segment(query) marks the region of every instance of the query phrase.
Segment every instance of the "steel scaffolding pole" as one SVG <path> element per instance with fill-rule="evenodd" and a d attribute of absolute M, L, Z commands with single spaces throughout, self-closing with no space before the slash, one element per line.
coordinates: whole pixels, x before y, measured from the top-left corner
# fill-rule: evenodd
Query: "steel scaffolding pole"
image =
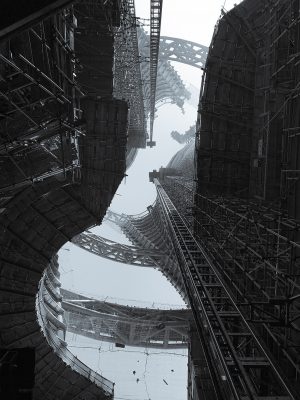
<path fill-rule="evenodd" d="M 119 27 L 115 29 L 115 49 L 114 72 L 114 97 L 121 99 L 126 99 L 130 106 L 129 134 L 128 141 L 130 147 L 142 148 L 146 146 L 147 132 L 145 103 L 142 86 L 143 86 L 141 73 L 139 52 L 135 8 L 135 4 L 134 0 L 122 0 L 121 15 L 121 22 Z"/>
<path fill-rule="evenodd" d="M 0 156 L 4 164 L 3 173 L 4 178 L 1 191 L 12 191 L 24 186 L 29 185 L 53 175 L 63 175 L 75 180 L 80 166 L 78 138 L 82 134 L 79 120 L 81 116 L 80 101 L 81 92 L 75 80 L 74 75 L 76 68 L 73 42 L 74 28 L 74 18 L 73 9 L 71 8 L 33 26 L 25 32 L 19 44 L 12 38 L 10 42 L 10 51 L 3 47 L 0 54 L 0 59 L 4 73 L 0 89 L 0 103 L 2 108 L 1 121 L 1 128 L 3 133 L 0 143 Z M 15 174 L 15 181 L 13 185 L 5 182 L 11 174 Z M 40 51 L 43 57 L 36 57 Z"/>
<path fill-rule="evenodd" d="M 199 335 L 215 389 L 216 399 L 268 399 L 272 398 L 283 399 L 296 399 L 284 381 L 280 372 L 260 342 L 259 336 L 254 332 L 244 317 L 234 298 L 227 288 L 214 261 L 195 238 L 157 178 L 153 180 L 157 190 L 162 220 L 165 221 L 166 229 L 173 243 L 188 296 L 194 315 Z"/>
<path fill-rule="evenodd" d="M 176 193 L 184 193 L 185 203 L 183 207 L 185 213 L 187 207 L 193 208 L 192 214 L 195 236 L 214 262 L 223 281 L 231 293 L 244 316 L 264 342 L 269 351 L 284 375 L 293 381 L 300 374 L 298 362 L 299 348 L 298 344 L 300 311 L 299 305 L 300 285 L 298 272 L 300 244 L 297 238 L 300 224 L 282 212 L 263 205 L 254 201 L 203 194 L 194 191 L 192 184 L 181 177 L 167 177 L 164 183 L 164 187 L 170 195 L 175 193 L 174 199 L 178 207 L 182 207 L 182 201 Z"/>
<path fill-rule="evenodd" d="M 155 98 L 156 90 L 157 70 L 159 50 L 160 37 L 161 19 L 161 14 L 162 10 L 163 0 L 151 0 L 150 19 L 150 141 L 146 144 L 150 147 L 156 146 L 153 140 L 153 129 L 155 113 Z"/>

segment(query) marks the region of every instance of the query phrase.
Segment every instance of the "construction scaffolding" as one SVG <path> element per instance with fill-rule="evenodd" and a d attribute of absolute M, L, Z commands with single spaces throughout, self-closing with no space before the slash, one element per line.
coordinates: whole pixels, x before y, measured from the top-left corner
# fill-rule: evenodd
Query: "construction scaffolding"
<path fill-rule="evenodd" d="M 164 183 L 155 178 L 153 178 L 157 190 L 160 218 L 164 225 L 163 233 L 173 244 L 191 307 L 194 315 L 199 337 L 213 384 L 214 394 L 216 399 L 267 398 L 274 396 L 279 399 L 295 399 L 287 384 L 282 377 L 282 372 L 273 361 L 261 343 L 261 337 L 253 330 L 227 285 L 215 260 L 205 250 L 189 228 L 185 218 L 177 210 L 164 188 Z M 177 200 L 180 201 L 179 192 L 177 192 Z"/>
<path fill-rule="evenodd" d="M 162 102 L 164 103 L 168 101 L 176 105 L 181 108 L 183 107 L 184 101 L 190 98 L 190 93 L 186 88 L 177 72 L 170 63 L 171 57 L 171 50 L 169 50 L 170 56 L 169 58 L 163 57 L 161 58 L 159 53 L 157 72 L 155 103 L 158 104 Z M 149 115 L 151 107 L 150 68 L 150 37 L 146 33 L 144 29 L 140 27 L 138 30 L 138 37 L 140 56 L 141 68 L 145 105 L 147 116 Z M 172 53 L 173 57 L 178 57 L 175 51 Z M 164 37 L 160 37 L 160 43 L 164 41 Z M 173 42 L 178 39 L 173 38 Z M 188 58 L 188 54 L 185 54 L 186 58 Z M 180 62 L 184 62 L 183 57 Z"/>
<path fill-rule="evenodd" d="M 233 297 L 236 304 L 271 357 L 295 397 L 299 389 L 299 354 L 300 286 L 298 270 L 300 266 L 299 175 L 299 124 L 297 118 L 299 111 L 299 65 L 298 61 L 299 45 L 299 1 L 288 1 L 265 3 L 245 1 L 228 13 L 223 12 L 223 17 L 219 22 L 208 54 L 201 92 L 196 141 L 197 185 L 195 192 L 182 178 L 173 178 L 173 193 L 185 189 L 193 206 L 194 233 L 197 239 L 210 256 L 221 278 Z M 267 14 L 264 7 L 270 7 Z"/>
<path fill-rule="evenodd" d="M 181 177 L 167 177 L 164 186 L 167 191 L 177 203 L 177 207 L 182 210 L 193 209 L 192 217 L 194 225 L 194 233 L 197 240 L 209 255 L 222 281 L 230 292 L 238 308 L 264 343 L 266 347 L 285 374 L 291 380 L 298 380 L 299 372 L 299 300 L 299 257 L 300 243 L 295 241 L 295 236 L 299 230 L 299 224 L 292 220 L 286 218 L 278 211 L 265 207 L 257 202 L 234 198 L 227 198 L 201 194 L 193 189 L 193 182 L 189 182 Z M 175 197 L 173 193 L 179 193 L 185 191 L 185 202 Z M 187 218 L 192 218 L 190 212 Z"/>
<path fill-rule="evenodd" d="M 25 185 L 29 185 L 54 175 L 77 182 L 79 178 L 80 157 L 78 139 L 82 132 L 80 101 L 81 92 L 75 80 L 76 60 L 74 50 L 74 31 L 76 27 L 76 20 L 72 8 L 63 11 L 33 26 L 22 35 L 14 36 L 1 45 L 0 56 L 0 70 L 2 78 L 0 86 L 0 102 L 1 108 L 0 125 L 2 133 L 2 138 L 0 144 L 0 156 L 2 161 L 1 192 L 10 193 Z"/>
<path fill-rule="evenodd" d="M 146 146 L 147 132 L 146 121 L 147 117 L 145 108 L 143 92 L 143 84 L 141 75 L 139 50 L 137 32 L 137 26 L 134 0 L 123 0 L 121 3 L 121 15 L 120 26 L 115 29 L 115 50 L 114 73 L 114 96 L 120 99 L 124 99 L 128 102 L 130 109 L 128 136 L 128 148 L 143 148 Z"/>
<path fill-rule="evenodd" d="M 24 7 L 14 2 L 4 1 L 9 11 L 3 15 L 0 36 L 0 163 L 2 168 L 0 177 L 1 305 L 0 315 L 1 345 L 1 394 L 3 398 L 67 399 L 113 399 L 114 384 L 86 366 L 69 351 L 64 340 L 65 327 L 61 305 L 59 274 L 56 254 L 65 243 L 78 233 L 101 221 L 110 202 L 124 175 L 127 134 L 127 122 L 128 106 L 124 101 L 113 98 L 113 40 L 112 29 L 118 21 L 118 1 L 108 0 L 81 1 L 66 9 L 66 0 L 39 2 L 28 0 Z"/>
<path fill-rule="evenodd" d="M 156 146 L 153 140 L 153 129 L 155 114 L 155 98 L 156 92 L 157 70 L 160 38 L 161 18 L 163 0 L 151 0 L 150 15 L 150 141 L 146 144 L 150 147 Z"/>

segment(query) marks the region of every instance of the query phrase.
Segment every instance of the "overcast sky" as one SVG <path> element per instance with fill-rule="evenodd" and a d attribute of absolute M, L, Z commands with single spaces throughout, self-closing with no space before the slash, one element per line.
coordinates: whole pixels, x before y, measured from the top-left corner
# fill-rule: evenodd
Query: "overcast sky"
<path fill-rule="evenodd" d="M 186 398 L 187 361 L 186 354 L 181 351 L 176 355 L 158 355 L 143 349 L 126 348 L 124 352 L 117 351 L 113 345 L 89 340 L 75 335 L 70 335 L 69 340 L 73 352 L 87 364 L 116 383 L 116 399 L 141 400 L 145 399 L 158 400 L 182 400 Z M 59 258 L 62 284 L 65 288 L 101 299 L 108 297 L 124 304 L 134 304 L 128 300 L 133 300 L 142 305 L 147 303 L 183 304 L 180 296 L 160 272 L 152 269 L 124 265 L 105 260 L 84 251 L 69 243 L 59 252 Z M 159 108 L 154 126 L 154 139 L 157 143 L 157 147 L 140 150 L 134 163 L 127 172 L 128 176 L 121 184 L 111 205 L 111 209 L 120 213 L 137 214 L 144 211 L 148 205 L 152 204 L 156 196 L 154 185 L 148 182 L 148 172 L 166 165 L 173 155 L 183 147 L 170 138 L 170 132 L 174 130 L 184 133 L 196 120 L 196 108 L 186 104 L 184 115 L 178 107 L 168 104 Z M 163 6 L 161 35 L 181 38 L 209 46 L 215 24 L 220 15 L 221 7 L 225 5 L 225 9 L 229 10 L 235 1 L 213 0 L 206 1 L 196 0 L 163 0 Z M 201 80 L 201 70 L 177 63 L 173 63 L 183 81 L 199 88 Z M 118 241 L 126 242 L 122 236 L 105 224 L 93 230 L 103 236 Z M 136 0 L 137 17 L 149 18 L 150 0 Z M 133 369 L 137 371 L 140 378 L 138 384 L 132 373 Z M 163 378 L 170 384 L 166 385 Z"/>
<path fill-rule="evenodd" d="M 197 116 L 197 109 L 186 103 L 184 115 L 177 106 L 168 104 L 158 109 L 157 117 L 154 124 L 154 134 L 153 138 L 156 142 L 156 147 L 140 150 L 134 163 L 128 171 L 128 177 L 123 180 L 111 205 L 113 210 L 130 214 L 135 214 L 144 211 L 148 205 L 154 201 L 156 196 L 154 185 L 149 182 L 148 175 L 149 171 L 165 166 L 171 158 L 182 146 L 170 138 L 170 133 L 174 130 L 184 133 L 189 127 L 195 123 Z M 238 1 L 228 0 L 185 0 L 163 0 L 161 35 L 181 38 L 204 45 L 209 46 L 215 25 L 220 15 L 221 7 L 225 4 L 227 11 Z M 192 84 L 199 89 L 201 81 L 202 70 L 173 61 L 173 66 L 179 73 L 182 79 L 187 85 Z M 149 18 L 149 9 L 150 0 L 136 0 L 136 13 L 138 17 Z M 144 28 L 149 30 L 149 26 Z"/>

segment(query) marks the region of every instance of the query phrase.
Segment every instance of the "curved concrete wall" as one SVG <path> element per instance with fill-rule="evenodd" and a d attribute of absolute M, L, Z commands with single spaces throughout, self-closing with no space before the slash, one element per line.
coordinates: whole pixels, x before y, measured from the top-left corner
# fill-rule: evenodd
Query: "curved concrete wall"
<path fill-rule="evenodd" d="M 79 399 L 95 399 L 110 397 L 111 393 L 99 388 L 87 378 L 79 375 L 58 355 L 57 350 L 53 351 L 48 342 L 37 320 L 35 305 L 36 297 L 43 271 L 48 265 L 53 257 L 66 240 L 95 222 L 87 210 L 82 207 L 75 199 L 72 189 L 57 181 L 51 180 L 50 182 L 40 183 L 36 188 L 30 187 L 21 191 L 2 208 L 0 224 L 1 228 L 0 240 L 1 246 L 1 278 L 0 295 L 1 303 L 0 326 L 1 330 L 0 339 L 1 347 L 8 350 L 28 347 L 35 349 L 35 384 L 33 392 L 33 399 L 71 399 L 75 397 Z M 55 342 L 55 336 L 50 334 L 51 340 Z M 54 343 L 55 348 L 60 344 Z"/>
<path fill-rule="evenodd" d="M 7 95 L 1 97 L 0 164 L 11 160 L 10 168 L 1 169 L 0 187 L 0 324 L 1 374 L 7 373 L 5 383 L 0 385 L 0 397 L 4 399 L 67 400 L 96 400 L 112 398 L 113 392 L 112 383 L 97 375 L 71 355 L 64 345 L 64 325 L 60 307 L 60 294 L 56 287 L 59 283 L 56 269 L 52 267 L 57 253 L 64 243 L 91 226 L 101 222 L 116 190 L 124 175 L 127 134 L 127 104 L 112 98 L 113 37 L 110 30 L 113 22 L 109 15 L 113 12 L 110 2 L 106 7 L 95 2 L 92 16 L 88 18 L 91 2 L 80 1 L 73 10 L 64 9 L 8 42 L 1 42 L 1 50 L 5 55 L 0 64 L 1 75 L 0 90 Z M 48 174 L 49 164 L 41 148 L 32 156 L 32 147 L 55 135 L 60 139 L 57 143 L 62 167 L 56 174 Z M 25 357 L 21 374 L 16 358 L 25 348 L 33 355 L 31 386 L 24 382 L 24 376 L 30 375 L 29 362 Z M 104 54 L 94 54 L 86 44 L 93 40 Z M 73 166 L 73 155 L 78 163 L 73 171 L 67 168 L 69 164 Z M 29 163 L 30 168 L 21 168 L 23 159 Z M 36 179 L 34 173 L 38 162 L 40 174 Z M 24 58 L 29 58 L 33 63 L 24 66 Z M 69 145 L 76 136 L 76 147 Z M 94 66 L 101 74 L 90 72 Z M 77 81 L 73 82 L 76 63 Z M 7 187 L 7 176 L 12 184 Z M 47 274 L 43 277 L 43 273 L 48 266 Z M 94 34 L 98 29 L 102 35 Z M 44 56 L 48 51 L 49 60 Z M 9 98 L 12 87 L 14 93 Z M 80 99 L 85 94 L 85 100 Z"/>

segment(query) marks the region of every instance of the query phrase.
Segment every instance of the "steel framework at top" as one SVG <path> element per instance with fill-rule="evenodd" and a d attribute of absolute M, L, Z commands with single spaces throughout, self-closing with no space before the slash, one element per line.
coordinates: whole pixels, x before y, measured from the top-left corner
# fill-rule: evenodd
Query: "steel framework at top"
<path fill-rule="evenodd" d="M 155 146 L 155 142 L 153 142 L 153 129 L 155 109 L 155 95 L 156 87 L 157 69 L 159 50 L 160 37 L 161 17 L 162 8 L 163 0 L 151 0 L 150 21 L 150 94 L 151 98 L 150 103 L 150 140 L 147 144 L 151 147 Z"/>

